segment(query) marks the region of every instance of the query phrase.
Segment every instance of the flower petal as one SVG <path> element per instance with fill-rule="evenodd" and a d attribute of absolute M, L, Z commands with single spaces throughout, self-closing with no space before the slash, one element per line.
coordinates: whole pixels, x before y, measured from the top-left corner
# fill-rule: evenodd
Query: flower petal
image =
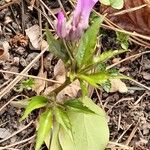
<path fill-rule="evenodd" d="M 62 11 L 58 13 L 57 20 L 58 18 L 57 22 L 57 26 L 56 30 L 59 37 L 60 36 L 61 38 L 62 34 L 62 31 L 63 25 L 66 20 L 64 15 Z"/>

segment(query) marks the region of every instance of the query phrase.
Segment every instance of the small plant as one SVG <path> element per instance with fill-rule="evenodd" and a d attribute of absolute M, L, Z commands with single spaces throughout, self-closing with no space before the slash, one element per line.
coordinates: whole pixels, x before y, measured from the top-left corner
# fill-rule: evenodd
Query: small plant
<path fill-rule="evenodd" d="M 46 142 L 49 149 L 52 150 L 104 150 L 109 140 L 109 131 L 106 117 L 105 112 L 92 101 L 88 96 L 87 83 L 98 89 L 102 88 L 108 92 L 111 86 L 110 80 L 115 78 L 120 79 L 125 78 L 117 70 L 113 69 L 106 69 L 106 62 L 111 58 L 117 55 L 127 51 L 126 49 L 116 50 L 109 50 L 102 53 L 103 54 L 96 55 L 97 47 L 97 41 L 99 41 L 99 31 L 103 18 L 96 17 L 92 19 L 91 26 L 89 26 L 89 17 L 92 9 L 95 4 L 98 0 L 78 0 L 77 4 L 72 20 L 67 22 L 62 11 L 58 15 L 58 19 L 56 25 L 56 30 L 58 37 L 60 38 L 56 40 L 47 27 L 46 30 L 47 41 L 48 41 L 50 51 L 63 61 L 65 65 L 67 74 L 66 75 L 66 81 L 61 85 L 46 96 L 35 96 L 30 98 L 30 101 L 21 120 L 25 119 L 33 110 L 41 108 L 41 113 L 39 117 L 35 150 L 39 150 L 44 141 Z M 82 96 L 79 98 L 66 100 L 60 103 L 56 97 L 58 93 L 70 84 L 75 80 L 79 81 L 82 92 Z"/>

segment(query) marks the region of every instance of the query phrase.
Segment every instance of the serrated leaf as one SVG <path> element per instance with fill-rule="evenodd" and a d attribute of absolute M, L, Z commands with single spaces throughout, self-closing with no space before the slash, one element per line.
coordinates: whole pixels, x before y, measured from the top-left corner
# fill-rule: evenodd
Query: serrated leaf
<path fill-rule="evenodd" d="M 49 110 L 47 111 L 42 114 L 41 115 L 39 121 L 39 128 L 38 128 L 36 141 L 35 150 L 40 150 L 41 145 L 43 144 L 44 140 L 48 133 L 50 133 L 50 131 L 52 127 L 52 110 Z"/>
<path fill-rule="evenodd" d="M 62 150 L 61 146 L 59 142 L 59 135 L 60 125 L 57 123 L 56 122 L 53 126 L 53 131 L 51 143 L 50 143 L 50 139 L 48 139 L 48 142 L 49 144 L 46 145 L 49 150 L 50 147 L 50 150 Z M 50 146 L 48 145 L 51 144 Z"/>
<path fill-rule="evenodd" d="M 109 130 L 108 128 L 106 116 L 103 110 L 95 104 L 89 98 L 85 97 L 81 100 L 83 102 L 85 106 L 86 106 L 95 112 L 97 114 L 91 114 L 93 115 L 88 114 L 78 113 L 71 110 L 68 110 L 68 115 L 71 121 L 73 133 L 73 137 L 74 141 L 73 143 L 69 138 L 67 134 L 63 129 L 59 135 L 59 140 L 61 145 L 64 150 L 104 150 L 109 140 Z M 67 141 L 66 139 L 67 136 Z"/>
<path fill-rule="evenodd" d="M 87 64 L 90 60 L 95 50 L 95 46 L 97 41 L 97 35 L 99 31 L 100 25 L 102 21 L 103 20 L 99 18 L 94 21 L 94 22 L 87 30 L 83 35 L 79 43 L 79 47 L 78 45 L 76 56 L 75 56 L 77 61 L 78 67 L 81 68 L 82 66 Z"/>
<path fill-rule="evenodd" d="M 63 128 L 67 130 L 65 131 L 71 130 L 71 126 L 69 118 L 66 112 L 67 111 L 65 111 L 61 108 L 56 107 L 54 111 L 55 113 L 56 120 L 59 124 L 60 122 L 60 126 L 61 124 Z"/>
<path fill-rule="evenodd" d="M 88 74 L 81 74 L 77 76 L 82 80 L 84 80 L 93 86 L 97 88 L 99 88 L 100 85 L 104 83 L 110 78 L 109 74 L 110 73 L 106 71 L 102 71 L 98 73 Z"/>
<path fill-rule="evenodd" d="M 106 62 L 107 61 L 115 56 L 125 52 L 128 50 L 123 50 L 125 49 L 121 50 L 113 50 L 105 51 L 101 54 L 99 56 L 95 56 L 93 59 L 93 64 Z"/>
<path fill-rule="evenodd" d="M 33 110 L 46 106 L 47 102 L 47 99 L 45 97 L 41 96 L 35 96 L 31 98 L 31 100 L 26 108 L 26 109 L 23 116 L 21 117 L 20 121 L 24 120 Z"/>
<path fill-rule="evenodd" d="M 49 30 L 47 26 L 46 29 L 46 33 L 47 41 L 49 45 L 49 50 L 55 55 L 63 61 L 66 62 L 68 60 L 68 56 L 64 48 L 62 43 L 58 40 L 55 39 L 52 34 Z"/>
<path fill-rule="evenodd" d="M 69 100 L 64 103 L 64 105 L 70 107 L 69 109 L 74 109 L 72 110 L 77 111 L 83 113 L 92 113 L 92 114 L 96 112 L 94 112 L 87 107 L 85 106 L 84 105 L 80 100 L 76 99 L 72 100 Z"/>
<path fill-rule="evenodd" d="M 84 81 L 80 80 L 80 85 L 82 92 L 82 96 L 84 96 L 88 95 L 88 91 L 86 83 Z"/>

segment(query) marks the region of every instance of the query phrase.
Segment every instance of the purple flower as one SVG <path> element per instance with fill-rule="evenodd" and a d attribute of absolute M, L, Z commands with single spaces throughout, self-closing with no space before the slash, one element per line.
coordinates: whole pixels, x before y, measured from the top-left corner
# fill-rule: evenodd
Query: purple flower
<path fill-rule="evenodd" d="M 79 39 L 85 29 L 88 27 L 89 17 L 93 7 L 96 3 L 99 0 L 78 0 L 77 5 L 74 12 L 73 17 L 71 22 L 66 22 L 66 18 L 65 18 L 63 13 L 61 12 L 58 13 L 58 18 L 56 30 L 59 37 L 64 38 L 67 40 L 74 40 Z"/>

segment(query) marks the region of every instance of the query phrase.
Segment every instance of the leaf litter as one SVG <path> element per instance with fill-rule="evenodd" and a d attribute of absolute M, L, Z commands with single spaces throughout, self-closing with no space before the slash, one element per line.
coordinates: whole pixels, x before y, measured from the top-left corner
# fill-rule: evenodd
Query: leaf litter
<path fill-rule="evenodd" d="M 128 125 L 133 124 L 127 133 L 123 137 L 119 142 L 122 143 L 127 139 L 128 139 L 129 135 L 139 119 L 140 117 L 141 121 L 138 126 L 139 132 L 136 132 L 129 144 L 129 146 L 133 146 L 138 149 L 149 149 L 150 145 L 149 144 L 149 132 L 150 134 L 149 127 L 149 107 L 150 109 L 149 100 L 150 97 L 147 93 L 136 106 L 131 105 L 139 99 L 144 92 L 142 88 L 140 91 L 134 89 L 138 89 L 134 84 L 126 82 L 127 86 L 133 86 L 132 92 L 124 94 L 116 92 L 110 94 L 106 93 L 100 94 L 101 98 L 106 110 L 117 102 L 118 102 L 123 98 L 132 98 L 132 100 L 123 101 L 117 104 L 108 115 L 110 119 L 109 124 L 111 133 L 110 140 L 115 142 L 119 138 L 126 129 Z M 0 33 L 4 38 L 10 45 L 11 49 L 9 50 L 10 54 L 11 61 L 15 57 L 19 58 L 19 62 L 15 63 L 4 60 L 2 63 L 0 60 L 0 67 L 6 69 L 4 70 L 9 70 L 13 66 L 17 67 L 21 71 L 23 66 L 20 67 L 20 57 L 23 57 L 25 61 L 29 54 L 33 53 L 36 49 L 32 46 L 33 48 L 20 45 L 25 49 L 21 51 L 24 53 L 20 54 L 16 53 L 14 45 L 18 45 L 17 39 L 13 45 L 9 41 L 10 38 L 15 37 L 14 31 L 20 32 L 21 23 L 21 21 L 15 21 L 8 7 L 0 12 L 0 16 L 4 21 L 4 15 L 9 16 L 13 20 L 9 22 L 5 28 L 3 20 L 0 24 Z M 149 54 L 143 56 L 143 59 L 139 58 L 135 59 L 131 64 L 129 63 L 122 65 L 127 67 L 128 67 L 128 70 L 125 70 L 124 73 L 131 76 L 136 79 L 140 81 L 140 82 L 149 86 L 148 77 L 144 72 L 149 72 L 149 62 L 150 58 Z M 10 121 L 6 125 L 2 125 L 2 128 L 9 128 L 11 133 L 19 128 L 18 121 L 19 117 L 18 116 L 22 114 L 20 109 L 17 109 L 9 106 L 4 112 L 1 112 L 0 121 L 0 125 L 9 120 Z M 25 18 L 26 23 L 25 28 L 26 29 L 35 25 L 37 25 L 37 21 L 36 17 L 30 11 L 25 13 L 26 17 Z M 65 81 L 64 73 L 62 70 L 58 73 L 62 66 L 60 65 L 54 75 L 53 71 L 48 70 L 48 76 L 50 73 L 52 77 L 62 83 Z M 77 83 L 71 87 L 74 91 L 74 92 L 70 90 L 70 86 L 61 96 L 67 95 L 64 93 L 68 93 L 69 97 L 73 96 L 77 96 L 78 90 L 80 90 Z M 33 135 L 34 131 L 34 127 L 24 131 L 16 136 L 16 140 L 22 140 L 22 137 L 29 136 Z M 103 38 L 107 45 L 105 43 L 104 49 L 107 49 L 106 45 L 116 46 L 112 43 L 115 43 L 114 39 L 115 35 L 111 34 L 111 31 L 106 32 L 110 38 L 107 41 L 107 36 Z M 14 91 L 12 91 L 5 96 L 1 102 L 0 100 L 0 106 L 3 106 L 8 100 L 14 96 L 14 94 L 19 94 Z M 30 73 L 34 75 L 40 74 L 40 64 L 35 68 L 31 69 Z M 52 5 L 54 9 L 59 8 L 57 2 L 51 1 L 45 1 L 50 8 Z M 137 53 L 140 52 L 137 45 L 131 44 L 131 50 L 137 49 L 136 50 Z M 24 94 L 30 96 L 34 95 L 33 91 L 25 91 L 21 94 Z M 9 79 L 8 78 L 4 79 L 0 73 L 0 84 L 2 84 Z M 67 2 L 63 2 L 65 9 L 70 10 L 70 7 Z M 51 84 L 51 86 L 48 85 L 48 88 L 55 89 L 59 84 Z M 91 95 L 99 106 L 97 95 L 96 97 L 95 93 Z M 16 17 L 17 15 L 21 17 L 21 15 L 17 8 L 14 14 Z M 13 140 L 1 144 L 6 145 L 11 144 Z M 52 62 L 55 69 L 56 60 L 53 58 Z M 18 5 L 13 5 L 12 9 L 21 7 Z M 121 128 L 117 131 L 118 121 L 120 124 Z M 34 114 L 27 121 L 34 119 Z M 30 146 L 30 142 L 25 148 L 26 150 Z M 36 42 L 37 49 L 41 50 Z M 22 147 L 18 145 L 18 149 L 22 149 Z M 45 73 L 45 67 L 42 73 L 41 74 Z M 13 29 L 8 26 L 11 24 Z M 45 19 L 42 18 L 42 21 L 45 22 Z M 19 28 L 17 24 L 18 22 L 20 26 Z M 120 119 L 119 114 L 122 114 Z M 23 98 L 20 96 L 19 100 Z M 18 36 L 16 39 L 22 36 Z M 32 44 L 32 40 L 29 42 Z M 139 28 L 143 28 L 142 26 Z M 20 39 L 24 39 L 23 37 Z M 10 78 L 13 79 L 13 77 Z"/>

